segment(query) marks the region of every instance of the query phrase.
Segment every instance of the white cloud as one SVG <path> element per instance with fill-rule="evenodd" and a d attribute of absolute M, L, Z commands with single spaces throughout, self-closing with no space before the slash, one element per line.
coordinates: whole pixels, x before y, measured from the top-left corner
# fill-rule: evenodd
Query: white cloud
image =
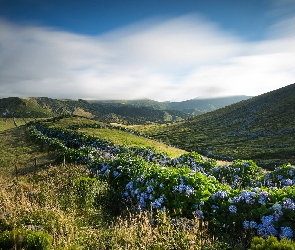
<path fill-rule="evenodd" d="M 25 97 L 32 96 L 46 96 L 56 98 L 113 99 L 125 99 L 148 98 L 159 100 L 182 100 L 189 99 L 199 96 L 216 96 L 242 94 L 255 95 L 293 83 L 295 75 L 295 35 L 286 31 L 285 26 L 295 25 L 295 19 L 285 20 L 271 27 L 274 31 L 267 40 L 252 43 L 243 41 L 229 33 L 224 32 L 216 25 L 198 16 L 186 16 L 170 20 L 152 20 L 131 26 L 97 37 L 84 36 L 42 27 L 22 26 L 16 25 L 0 19 L 0 97 L 15 96 Z"/>

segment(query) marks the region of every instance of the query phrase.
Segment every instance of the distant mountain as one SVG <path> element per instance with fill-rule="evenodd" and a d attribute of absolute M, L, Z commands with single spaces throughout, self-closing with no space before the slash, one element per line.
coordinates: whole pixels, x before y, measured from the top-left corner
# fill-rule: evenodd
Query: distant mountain
<path fill-rule="evenodd" d="M 145 107 L 152 108 L 156 110 L 175 110 L 179 111 L 184 112 L 191 115 L 197 115 L 217 109 L 237 102 L 251 98 L 251 96 L 239 95 L 241 96 L 234 96 L 215 98 L 198 98 L 185 101 L 177 102 L 158 102 L 150 99 L 134 100 L 93 100 L 88 102 L 93 103 L 108 105 L 119 105 L 117 104 L 131 105 L 135 107 Z"/>
<path fill-rule="evenodd" d="M 206 155 L 229 160 L 237 158 L 248 159 L 252 159 L 263 162 L 271 161 L 272 162 L 280 161 L 291 162 L 295 162 L 295 83 L 286 87 L 221 108 L 165 127 L 155 127 L 149 133 L 155 138 L 187 150 L 195 150 Z"/>
<path fill-rule="evenodd" d="M 119 100 L 101 101 L 97 100 L 87 101 L 81 99 L 77 100 L 73 100 L 67 99 L 63 100 L 44 97 L 24 98 L 12 97 L 0 99 L 0 117 L 47 117 L 65 115 L 78 115 L 111 123 L 113 122 L 127 124 L 136 124 L 159 123 L 173 122 L 183 120 L 193 115 L 197 115 L 250 97 L 242 96 L 235 96 L 233 97 L 207 99 L 197 99 L 180 102 L 159 102 L 147 99 L 139 100 Z"/>
<path fill-rule="evenodd" d="M 169 109 L 182 111 L 193 115 L 197 115 L 211 111 L 239 102 L 251 98 L 251 96 L 246 96 L 242 95 L 240 96 L 234 96 L 215 98 L 197 98 L 185 101 L 179 102 L 173 102 L 169 103 Z"/>
<path fill-rule="evenodd" d="M 0 101 L 0 117 L 19 117 L 24 118 L 33 117 L 38 118 L 65 115 L 78 115 L 110 123 L 136 124 L 159 123 L 173 122 L 188 118 L 189 114 L 176 110 L 158 110 L 151 107 L 137 106 L 127 104 L 113 103 L 88 102 L 84 100 L 63 100 L 53 99 L 46 97 L 28 98 L 22 99 L 17 97 L 1 98 Z"/>

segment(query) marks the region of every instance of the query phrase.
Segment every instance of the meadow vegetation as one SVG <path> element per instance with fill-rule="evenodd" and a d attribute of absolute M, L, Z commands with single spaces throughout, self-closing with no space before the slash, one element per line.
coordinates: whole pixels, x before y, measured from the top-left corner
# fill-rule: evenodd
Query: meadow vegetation
<path fill-rule="evenodd" d="M 267 171 L 259 167 L 252 160 L 238 160 L 220 167 L 214 159 L 208 159 L 195 152 L 185 152 L 149 139 L 121 126 L 116 127 L 82 118 L 64 118 L 56 118 L 38 122 L 32 122 L 26 126 L 4 129 L 0 133 L 1 146 L 0 209 L 0 249 L 22 248 L 29 249 L 198 249 L 202 250 L 227 249 L 293 249 L 293 237 L 295 214 L 294 166 L 286 164 L 272 171 Z M 272 242 L 280 248 L 270 248 Z M 272 239 L 268 240 L 269 236 L 276 236 Z"/>

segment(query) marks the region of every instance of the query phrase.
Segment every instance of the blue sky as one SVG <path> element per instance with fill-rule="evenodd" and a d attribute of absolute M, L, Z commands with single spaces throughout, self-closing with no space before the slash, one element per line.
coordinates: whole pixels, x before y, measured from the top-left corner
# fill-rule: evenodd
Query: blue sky
<path fill-rule="evenodd" d="M 89 99 L 133 99 L 148 98 L 160 101 L 178 101 L 201 97 L 214 97 L 234 95 L 258 95 L 294 83 L 295 73 L 295 0 L 208 0 L 204 1 L 192 0 L 97 0 L 71 1 L 49 0 L 0 0 L 0 97 L 17 96 L 21 97 L 46 96 L 54 98 Z"/>

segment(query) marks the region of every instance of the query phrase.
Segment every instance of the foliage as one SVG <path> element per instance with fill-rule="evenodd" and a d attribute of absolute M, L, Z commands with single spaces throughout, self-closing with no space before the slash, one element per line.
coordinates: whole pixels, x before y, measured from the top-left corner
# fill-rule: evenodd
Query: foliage
<path fill-rule="evenodd" d="M 77 200 L 76 202 L 78 206 L 78 208 L 82 209 L 86 209 L 90 208 L 93 204 L 96 196 L 99 189 L 98 187 L 99 183 L 97 179 L 96 178 L 84 177 L 85 176 L 77 178 L 74 182 L 74 185 L 77 196 Z"/>
<path fill-rule="evenodd" d="M 41 231 L 34 231 L 18 229 L 15 229 L 11 231 L 5 231 L 0 234 L 0 249 L 13 249 L 15 245 L 16 246 L 18 250 L 19 249 L 42 250 L 47 250 L 51 249 L 52 241 L 52 237 L 48 234 Z"/>
<path fill-rule="evenodd" d="M 278 241 L 277 237 L 271 236 L 266 239 L 264 239 L 260 237 L 254 237 L 252 242 L 250 250 L 294 250 L 295 248 L 295 242 L 284 238 L 282 240 Z"/>
<path fill-rule="evenodd" d="M 110 142 L 93 137 L 86 134 L 37 123 L 31 129 L 31 135 L 40 141 L 45 141 L 51 147 L 62 151 L 67 159 L 85 164 L 95 177 L 102 181 L 107 182 L 116 193 L 121 195 L 122 199 L 133 209 L 141 211 L 167 211 L 170 217 L 180 216 L 207 221 L 209 231 L 223 241 L 228 241 L 231 245 L 246 244 L 255 234 L 265 238 L 271 235 L 277 236 L 284 235 L 289 238 L 293 237 L 295 215 L 294 188 L 294 166 L 286 165 L 273 171 L 264 171 L 251 160 L 247 161 L 237 160 L 227 166 L 218 167 L 215 160 L 206 159 L 195 152 L 188 153 L 176 158 L 169 158 L 164 154 L 145 148 L 128 147 L 118 146 Z"/>

